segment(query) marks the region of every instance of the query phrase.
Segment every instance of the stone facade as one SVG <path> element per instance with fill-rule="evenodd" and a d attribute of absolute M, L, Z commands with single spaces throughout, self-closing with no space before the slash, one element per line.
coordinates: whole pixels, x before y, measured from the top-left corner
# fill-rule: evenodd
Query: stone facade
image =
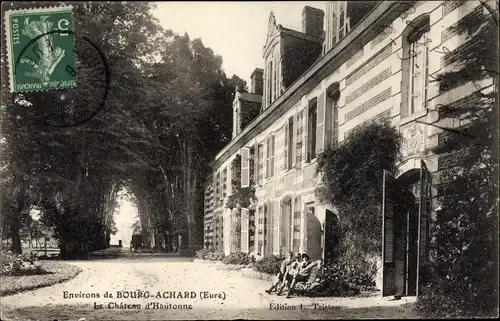
<path fill-rule="evenodd" d="M 465 16 L 484 9 L 479 1 L 359 1 L 364 5 L 359 11 L 355 8 L 357 1 L 332 1 L 327 4 L 323 37 L 319 38 L 314 23 L 303 22 L 316 36 L 283 28 L 277 24 L 272 12 L 269 24 L 269 32 L 264 50 L 263 106 L 259 115 L 235 135 L 230 143 L 219 153 L 213 163 L 213 181 L 209 180 L 207 191 L 214 189 L 214 202 L 207 202 L 205 243 L 224 249 L 227 254 L 231 251 L 233 213 L 225 205 L 225 198 L 231 194 L 230 174 L 224 174 L 237 154 L 250 156 L 242 156 L 242 181 L 253 185 L 257 201 L 252 203 L 252 221 L 246 220 L 242 225 L 243 244 L 248 244 L 249 226 L 253 224 L 255 233 L 253 254 L 257 256 L 282 255 L 289 250 L 309 253 L 313 259 L 322 257 L 324 244 L 323 233 L 326 212 L 335 210 L 317 200 L 314 191 L 318 180 L 316 173 L 316 156 L 332 143 L 344 140 L 351 132 L 366 123 L 388 119 L 403 135 L 403 160 L 399 165 L 399 175 L 414 169 L 420 169 L 420 160 L 424 159 L 432 175 L 434 184 L 439 179 L 438 170 L 450 156 L 434 155 L 431 151 L 446 134 L 436 126 L 457 127 L 462 125 L 457 120 L 437 117 L 436 105 L 465 102 L 468 96 L 479 89 L 486 91 L 492 89 L 493 81 L 489 78 L 475 84 L 470 82 L 445 92 L 431 79 L 451 67 L 442 59 L 444 49 L 453 50 L 467 42 L 466 36 L 452 33 L 449 28 Z M 287 57 L 296 57 L 299 44 L 307 49 L 301 52 L 307 59 L 301 60 L 299 67 L 286 65 Z M 223 232 L 216 237 L 213 230 L 213 216 L 222 219 Z M 305 16 L 309 12 L 316 21 L 323 19 L 317 10 L 304 10 Z M 322 55 L 315 53 L 320 38 Z M 277 61 L 278 69 L 268 68 L 272 61 Z M 293 46 L 288 38 L 298 41 Z M 364 10 L 364 16 L 360 18 L 360 11 Z M 249 251 L 249 246 L 243 246 L 245 251 Z M 349 20 L 348 14 L 356 15 Z M 340 35 L 339 27 L 345 28 Z"/>

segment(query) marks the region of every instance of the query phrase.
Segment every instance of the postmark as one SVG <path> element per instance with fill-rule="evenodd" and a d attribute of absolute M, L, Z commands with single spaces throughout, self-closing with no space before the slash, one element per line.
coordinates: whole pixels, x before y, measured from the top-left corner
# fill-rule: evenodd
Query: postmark
<path fill-rule="evenodd" d="M 22 41 L 13 37 L 6 37 L 16 49 L 15 51 L 8 50 L 10 85 L 12 94 L 20 95 L 30 100 L 48 102 L 43 106 L 44 122 L 46 126 L 55 127 L 68 127 L 80 125 L 90 120 L 103 110 L 109 93 L 110 73 L 106 57 L 97 42 L 74 31 L 72 16 L 69 15 L 66 23 L 64 15 L 56 24 L 36 24 L 44 27 L 43 32 Z M 49 41 L 48 53 L 53 52 L 60 42 L 56 41 L 58 39 L 68 40 L 63 46 L 64 56 L 57 64 L 54 60 L 54 66 L 48 82 L 35 77 L 31 77 L 31 83 L 20 83 L 17 79 L 29 77 L 33 71 L 33 65 L 45 56 L 40 46 L 46 46 L 39 41 Z M 18 17 L 20 12 L 33 11 L 47 13 L 47 9 L 51 12 L 58 12 L 56 8 L 40 8 L 24 10 L 14 10 L 7 16 L 4 24 L 8 25 L 7 21 L 17 21 L 16 28 L 21 31 Z M 47 22 L 49 18 L 40 18 L 37 22 Z M 37 75 L 42 77 L 49 75 L 39 72 Z M 13 29 L 6 34 L 14 34 Z M 31 17 L 26 24 L 30 24 Z M 72 57 L 68 61 L 65 57 Z M 64 11 L 70 7 L 64 7 Z"/>
<path fill-rule="evenodd" d="M 5 24 L 10 91 L 18 93 L 56 90 L 76 87 L 76 59 L 73 49 L 75 45 L 74 33 L 68 32 L 73 30 L 73 23 L 72 6 L 58 6 L 46 8 L 37 8 L 5 11 Z M 75 72 L 67 72 L 74 69 Z M 51 32 L 55 30 L 59 32 Z"/>

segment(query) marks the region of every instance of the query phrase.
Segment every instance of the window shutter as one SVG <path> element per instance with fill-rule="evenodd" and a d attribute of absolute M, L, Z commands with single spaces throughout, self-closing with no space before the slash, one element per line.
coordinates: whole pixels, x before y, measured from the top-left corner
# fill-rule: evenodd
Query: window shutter
<path fill-rule="evenodd" d="M 273 242 L 272 240 L 273 248 L 273 254 L 278 255 L 280 255 L 280 228 L 281 224 L 280 219 L 279 202 L 273 202 L 271 206 L 273 209 L 272 215 L 273 219 Z"/>
<path fill-rule="evenodd" d="M 429 222 L 432 203 L 432 180 L 431 175 L 424 161 L 421 159 L 420 188 L 420 195 L 418 223 L 419 228 L 418 235 L 418 252 L 417 261 L 418 259 L 417 268 L 417 297 L 421 291 L 426 280 L 424 278 L 427 274 L 425 270 L 428 263 L 429 249 L 428 251 L 429 226 Z"/>
<path fill-rule="evenodd" d="M 250 183 L 250 163 L 249 165 L 250 159 L 250 153 L 249 148 L 246 148 L 246 147 L 241 149 L 241 187 L 248 187 Z"/>
<path fill-rule="evenodd" d="M 326 149 L 332 146 L 333 134 L 333 109 L 334 101 L 331 95 L 326 95 L 325 108 L 324 124 L 325 128 L 324 147 Z"/>
<path fill-rule="evenodd" d="M 249 230 L 248 232 L 249 226 L 249 210 L 245 208 L 244 207 L 241 211 L 241 251 L 245 253 L 248 253 L 249 249 Z"/>
<path fill-rule="evenodd" d="M 270 176 L 270 149 L 271 145 L 270 142 L 270 138 L 268 138 L 266 144 L 266 153 L 265 170 L 265 177 L 267 180 Z"/>
<path fill-rule="evenodd" d="M 315 152 L 317 156 L 324 149 L 325 125 L 325 101 L 326 95 L 327 94 L 323 93 L 318 97 L 317 104 L 317 111 L 316 116 L 317 114 L 316 129 L 316 150 Z"/>
<path fill-rule="evenodd" d="M 284 140 L 283 155 L 283 170 L 288 170 L 288 153 L 289 135 L 289 131 L 291 130 L 289 127 L 288 122 L 285 126 Z"/>
<path fill-rule="evenodd" d="M 262 185 L 263 181 L 264 173 L 264 146 L 263 144 L 259 144 L 258 147 L 257 158 L 258 156 L 258 170 L 256 171 L 257 173 L 257 181 L 259 185 Z"/>
<path fill-rule="evenodd" d="M 383 245 L 382 253 L 383 269 L 382 284 L 383 282 L 382 291 L 382 296 L 387 296 L 394 295 L 396 290 L 395 277 L 394 239 L 394 225 L 393 204 L 392 200 L 394 196 L 393 194 L 395 178 L 388 172 L 384 170 L 383 183 L 383 201 L 382 205 L 383 221 L 382 230 L 383 228 L 382 239 L 382 247 Z"/>
<path fill-rule="evenodd" d="M 274 133 L 271 137 L 271 146 L 270 153 L 271 151 L 270 164 L 270 177 L 272 177 L 274 176 L 275 166 L 275 136 Z"/>
<path fill-rule="evenodd" d="M 296 119 L 297 126 L 296 124 L 297 129 L 296 134 L 296 166 L 300 168 L 302 160 L 303 137 L 303 112 L 301 111 L 297 114 Z"/>
<path fill-rule="evenodd" d="M 300 236 L 301 228 L 301 222 L 302 218 L 301 211 L 302 207 L 301 198 L 300 196 L 295 198 L 294 210 L 293 223 L 293 239 L 292 248 L 294 253 L 298 253 L 300 250 L 300 246 L 301 234 Z"/>
<path fill-rule="evenodd" d="M 310 146 L 309 137 L 309 108 L 305 108 L 302 114 L 303 116 L 303 126 L 304 130 L 303 141 L 304 149 L 303 147 L 304 155 L 304 160 L 305 162 L 309 162 L 309 144 Z"/>

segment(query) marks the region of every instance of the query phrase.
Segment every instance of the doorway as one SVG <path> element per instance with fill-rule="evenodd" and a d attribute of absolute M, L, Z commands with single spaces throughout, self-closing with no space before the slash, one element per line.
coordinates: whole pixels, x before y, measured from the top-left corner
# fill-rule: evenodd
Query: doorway
<path fill-rule="evenodd" d="M 419 290 L 423 281 L 422 267 L 426 264 L 428 257 L 428 223 L 430 212 L 432 196 L 431 189 L 432 183 L 430 174 L 424 161 L 421 161 L 421 168 L 412 169 L 396 178 L 384 170 L 383 191 L 383 207 L 382 212 L 383 216 L 382 255 L 383 266 L 382 275 L 383 281 L 382 296 L 394 295 L 395 297 L 408 296 L 418 296 Z"/>

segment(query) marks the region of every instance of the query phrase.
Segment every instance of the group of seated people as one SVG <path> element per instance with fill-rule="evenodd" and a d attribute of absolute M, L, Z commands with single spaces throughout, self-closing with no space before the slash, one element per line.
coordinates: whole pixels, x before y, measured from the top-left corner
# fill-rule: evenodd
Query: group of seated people
<path fill-rule="evenodd" d="M 306 282 L 308 279 L 312 269 L 317 262 L 311 261 L 310 257 L 305 253 L 301 254 L 297 253 L 294 258 L 293 252 L 289 251 L 286 255 L 285 258 L 281 264 L 280 269 L 272 285 L 265 293 L 271 294 L 275 290 L 277 290 L 277 295 L 281 295 L 282 292 L 286 284 L 289 289 L 286 298 L 289 298 L 292 291 L 297 282 Z"/>

